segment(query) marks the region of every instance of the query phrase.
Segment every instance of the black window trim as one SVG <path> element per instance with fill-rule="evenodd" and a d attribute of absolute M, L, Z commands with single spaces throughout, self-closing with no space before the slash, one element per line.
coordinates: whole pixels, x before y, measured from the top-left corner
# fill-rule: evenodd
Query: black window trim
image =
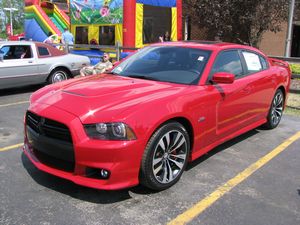
<path fill-rule="evenodd" d="M 213 85 L 213 83 L 211 81 L 213 75 L 212 72 L 214 66 L 216 62 L 216 61 L 220 55 L 221 54 L 224 52 L 235 51 L 237 51 L 238 54 L 240 59 L 243 72 L 243 75 L 239 76 L 240 77 L 235 77 L 235 79 L 239 79 L 244 77 L 246 72 L 245 69 L 244 64 L 242 63 L 244 63 L 242 59 L 240 50 L 241 50 L 243 49 L 235 48 L 230 48 L 232 49 L 227 49 L 219 51 L 216 57 L 210 70 L 209 75 L 206 81 L 206 85 Z"/>
<path fill-rule="evenodd" d="M 211 80 L 213 75 L 212 72 L 214 65 L 217 59 L 221 53 L 228 51 L 237 51 L 241 61 L 243 71 L 243 75 L 239 76 L 240 77 L 235 77 L 235 80 L 237 80 L 257 73 L 260 72 L 267 70 L 271 67 L 270 66 L 269 62 L 266 57 L 259 53 L 255 51 L 241 48 L 231 48 L 233 49 L 229 49 L 221 50 L 216 57 L 210 70 L 209 75 L 206 81 L 206 85 L 212 85 L 212 84 Z M 246 61 L 242 53 L 243 51 L 253 53 L 259 56 L 260 62 L 262 65 L 261 58 L 262 58 L 266 61 L 267 65 L 266 69 L 262 69 L 262 70 L 249 73 L 247 68 Z"/>

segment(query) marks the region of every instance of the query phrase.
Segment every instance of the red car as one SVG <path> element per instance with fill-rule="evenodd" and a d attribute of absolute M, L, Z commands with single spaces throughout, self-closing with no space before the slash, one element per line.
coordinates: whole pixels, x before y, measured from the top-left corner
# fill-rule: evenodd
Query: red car
<path fill-rule="evenodd" d="M 203 42 L 175 42 L 156 44 L 144 48 L 115 66 L 113 70 L 106 73 L 62 82 L 45 87 L 31 95 L 30 106 L 25 117 L 25 136 L 24 151 L 27 156 L 38 169 L 81 185 L 99 189 L 109 190 L 127 188 L 140 183 L 152 189 L 161 190 L 168 188 L 178 181 L 186 167 L 187 163 L 199 157 L 224 142 L 259 126 L 263 125 L 268 128 L 275 128 L 280 122 L 289 88 L 291 73 L 287 63 L 269 58 L 257 49 L 251 47 L 227 43 Z"/>

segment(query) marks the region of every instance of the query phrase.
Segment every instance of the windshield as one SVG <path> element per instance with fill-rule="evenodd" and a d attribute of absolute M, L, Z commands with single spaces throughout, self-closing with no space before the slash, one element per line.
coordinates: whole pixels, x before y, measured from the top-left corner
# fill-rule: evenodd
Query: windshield
<path fill-rule="evenodd" d="M 147 47 L 142 49 L 132 56 L 127 59 L 112 70 L 112 73 L 123 76 L 152 80 L 184 84 L 197 84 L 201 76 L 210 55 L 210 51 L 193 48 L 189 48 L 172 46 L 155 46 L 153 47 Z"/>

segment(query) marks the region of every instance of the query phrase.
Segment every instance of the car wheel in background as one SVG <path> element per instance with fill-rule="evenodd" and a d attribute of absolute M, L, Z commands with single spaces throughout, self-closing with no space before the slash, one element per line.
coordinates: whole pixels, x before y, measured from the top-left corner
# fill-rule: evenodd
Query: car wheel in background
<path fill-rule="evenodd" d="M 53 70 L 49 76 L 48 79 L 48 83 L 51 84 L 59 82 L 66 80 L 70 78 L 69 72 L 66 69 L 60 68 Z"/>
<path fill-rule="evenodd" d="M 184 127 L 180 123 L 176 122 L 170 122 L 161 126 L 151 137 L 146 147 L 142 160 L 140 179 L 141 184 L 151 189 L 156 190 L 163 190 L 168 188 L 175 184 L 180 178 L 182 174 L 186 167 L 188 161 L 190 149 L 190 145 L 189 136 L 187 132 Z"/>
<path fill-rule="evenodd" d="M 275 94 L 271 104 L 269 112 L 267 117 L 267 121 L 264 125 L 265 128 L 270 129 L 277 127 L 280 122 L 283 113 L 284 101 L 284 95 L 282 91 L 283 90 L 278 89 Z"/>

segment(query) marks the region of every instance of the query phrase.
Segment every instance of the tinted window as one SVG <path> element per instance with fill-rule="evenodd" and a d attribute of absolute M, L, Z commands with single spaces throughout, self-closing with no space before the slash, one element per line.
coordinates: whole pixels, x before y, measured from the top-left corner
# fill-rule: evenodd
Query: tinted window
<path fill-rule="evenodd" d="M 218 56 L 213 66 L 212 73 L 213 74 L 219 72 L 226 72 L 231 73 L 238 77 L 243 75 L 243 70 L 240 58 L 238 53 L 239 52 L 235 50 L 233 51 L 229 51 L 221 52 Z"/>
<path fill-rule="evenodd" d="M 23 45 L 17 46 L 18 45 L 14 45 L 10 46 L 5 46 L 1 48 L 1 50 L 4 54 L 3 53 L 4 57 L 2 57 L 6 60 L 17 59 L 30 58 L 32 57 L 31 48 L 31 47 L 27 45 Z"/>
<path fill-rule="evenodd" d="M 40 56 L 46 56 L 50 55 L 48 49 L 45 47 L 38 47 L 38 51 Z"/>
<path fill-rule="evenodd" d="M 142 49 L 116 67 L 112 72 L 116 73 L 123 76 L 136 77 L 144 79 L 157 80 L 161 81 L 185 84 L 197 84 L 202 74 L 202 72 L 210 55 L 210 51 L 190 48 L 185 48 L 166 46 L 161 46 L 157 47 L 149 47 Z"/>
<path fill-rule="evenodd" d="M 263 68 L 260 57 L 259 55 L 252 52 L 243 51 L 242 53 L 246 63 L 247 72 L 250 73 L 254 73 L 263 70 Z"/>

